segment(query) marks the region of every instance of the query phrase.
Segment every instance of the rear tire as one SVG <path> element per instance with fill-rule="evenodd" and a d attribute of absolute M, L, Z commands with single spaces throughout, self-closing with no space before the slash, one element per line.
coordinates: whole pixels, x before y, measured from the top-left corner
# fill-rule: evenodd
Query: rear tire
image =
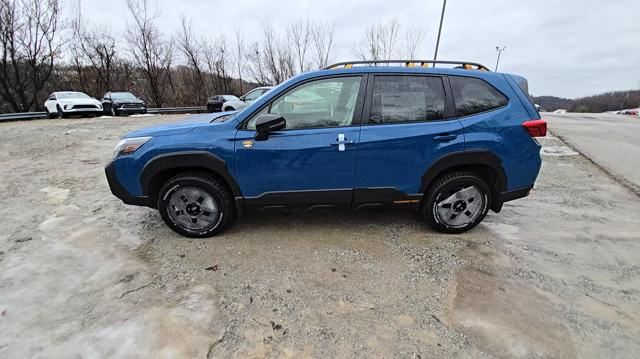
<path fill-rule="evenodd" d="M 158 209 L 165 223 L 174 231 L 184 236 L 195 238 L 211 237 L 219 233 L 227 227 L 234 217 L 234 205 L 232 195 L 224 184 L 206 173 L 194 172 L 189 172 L 175 176 L 167 181 L 161 188 L 158 194 Z"/>
<path fill-rule="evenodd" d="M 473 228 L 481 222 L 487 214 L 491 201 L 491 192 L 489 187 L 481 177 L 471 172 L 452 172 L 435 180 L 426 193 L 422 208 L 422 213 L 427 223 L 434 229 L 440 232 L 450 234 L 463 233 Z"/>
<path fill-rule="evenodd" d="M 45 110 L 46 114 L 49 119 L 53 119 L 57 117 L 57 112 L 55 115 L 49 112 L 49 111 L 46 107 Z"/>

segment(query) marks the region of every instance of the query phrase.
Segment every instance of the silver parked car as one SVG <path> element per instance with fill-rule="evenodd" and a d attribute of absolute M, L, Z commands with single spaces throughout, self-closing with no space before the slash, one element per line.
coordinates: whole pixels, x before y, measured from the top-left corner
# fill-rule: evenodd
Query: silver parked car
<path fill-rule="evenodd" d="M 254 101 L 273 88 L 272 86 L 267 86 L 265 87 L 259 87 L 252 90 L 247 93 L 236 100 L 227 101 L 223 103 L 222 107 L 222 111 L 234 111 L 243 109 L 248 106 Z"/>

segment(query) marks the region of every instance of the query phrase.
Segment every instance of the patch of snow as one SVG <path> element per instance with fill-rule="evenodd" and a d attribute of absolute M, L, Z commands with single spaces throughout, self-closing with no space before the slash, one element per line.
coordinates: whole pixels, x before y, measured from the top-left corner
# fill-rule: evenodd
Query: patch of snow
<path fill-rule="evenodd" d="M 542 156 L 555 156 L 559 157 L 566 156 L 575 156 L 579 153 L 566 146 L 548 146 L 546 147 L 542 147 L 541 152 Z"/>

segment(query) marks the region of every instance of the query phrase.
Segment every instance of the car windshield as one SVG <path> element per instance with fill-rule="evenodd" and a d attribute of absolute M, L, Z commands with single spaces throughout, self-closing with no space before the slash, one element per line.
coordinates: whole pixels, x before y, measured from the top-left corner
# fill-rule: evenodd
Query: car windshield
<path fill-rule="evenodd" d="M 244 96 L 245 101 L 251 101 L 255 100 L 261 96 L 265 91 L 264 89 L 255 89 L 257 90 L 253 90 L 246 94 Z"/>
<path fill-rule="evenodd" d="M 76 98 L 83 99 L 91 98 L 91 97 L 84 93 L 80 92 L 59 92 L 61 93 L 57 93 L 57 98 L 62 99 L 72 99 Z"/>
<path fill-rule="evenodd" d="M 112 97 L 112 99 L 117 100 L 133 100 L 131 101 L 137 100 L 137 97 L 136 97 L 132 94 L 128 92 L 113 92 L 115 93 L 111 93 Z"/>
<path fill-rule="evenodd" d="M 224 95 L 223 97 L 228 101 L 234 101 L 239 100 L 236 96 L 230 95 Z"/>

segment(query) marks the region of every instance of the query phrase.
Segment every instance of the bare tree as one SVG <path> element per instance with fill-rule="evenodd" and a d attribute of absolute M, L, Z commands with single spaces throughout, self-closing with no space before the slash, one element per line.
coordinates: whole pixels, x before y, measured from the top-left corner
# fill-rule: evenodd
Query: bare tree
<path fill-rule="evenodd" d="M 202 45 L 205 61 L 210 75 L 209 77 L 214 91 L 221 93 L 229 93 L 231 80 L 228 74 L 229 62 L 229 55 L 228 44 L 225 35 L 220 35 L 217 39 L 204 41 Z"/>
<path fill-rule="evenodd" d="M 317 23 L 312 26 L 311 34 L 315 52 L 315 63 L 318 68 L 323 68 L 329 65 L 329 63 L 333 49 L 335 45 L 335 24 L 321 23 Z"/>
<path fill-rule="evenodd" d="M 183 13 L 180 19 L 181 25 L 178 36 L 177 45 L 179 51 L 183 54 L 190 69 L 189 76 L 195 86 L 192 91 L 195 96 L 194 100 L 198 103 L 203 103 L 206 101 L 207 93 L 207 85 L 206 87 L 202 68 L 201 51 L 202 51 L 195 38 L 192 31 L 192 24 Z"/>
<path fill-rule="evenodd" d="M 278 83 L 282 81 L 282 75 L 279 68 L 278 53 L 277 45 L 278 39 L 277 34 L 270 23 L 263 24 L 263 53 L 265 68 L 268 73 L 271 83 Z"/>
<path fill-rule="evenodd" d="M 405 28 L 404 49 L 404 56 L 409 59 L 415 59 L 417 54 L 418 49 L 422 43 L 427 32 L 422 28 L 416 25 Z"/>
<path fill-rule="evenodd" d="M 396 18 L 386 23 L 376 24 L 367 28 L 363 40 L 356 46 L 355 51 L 357 56 L 364 60 L 379 60 L 390 59 L 396 55 L 397 40 L 400 33 L 400 25 Z"/>
<path fill-rule="evenodd" d="M 215 45 L 218 56 L 216 64 L 217 68 L 218 79 L 220 82 L 222 90 L 225 94 L 229 92 L 230 84 L 230 79 L 227 72 L 229 67 L 229 53 L 228 44 L 225 36 L 221 34 L 215 42 Z"/>
<path fill-rule="evenodd" d="M 257 83 L 260 86 L 269 85 L 271 82 L 267 74 L 266 67 L 263 58 L 262 50 L 257 42 L 255 42 L 250 45 L 245 54 L 245 58 L 247 59 L 248 68 L 251 75 L 253 81 Z"/>
<path fill-rule="evenodd" d="M 59 57 L 63 43 L 59 35 L 60 28 L 62 24 L 59 0 L 0 0 L 0 95 L 10 106 L 15 111 L 28 111 L 41 106 L 42 90 L 53 73 L 55 60 Z"/>
<path fill-rule="evenodd" d="M 300 20 L 294 21 L 289 25 L 288 32 L 289 40 L 293 47 L 295 52 L 296 59 L 295 59 L 298 65 L 299 72 L 302 73 L 309 70 L 309 65 L 307 61 L 307 57 L 312 41 L 312 26 L 310 20 L 307 18 L 304 22 Z"/>
<path fill-rule="evenodd" d="M 72 60 L 78 79 L 78 86 L 85 92 L 98 96 L 102 95 L 104 92 L 112 90 L 118 77 L 113 75 L 117 66 L 116 49 L 116 43 L 115 38 L 108 33 L 87 26 L 83 21 L 80 1 L 78 1 L 77 13 L 71 24 L 71 28 L 73 32 L 72 39 L 70 42 L 70 47 L 72 55 Z M 121 82 L 120 87 L 124 87 Z"/>
<path fill-rule="evenodd" d="M 243 36 L 241 31 L 238 27 L 235 30 L 235 61 L 237 70 L 237 74 L 239 79 L 239 94 L 244 94 L 243 85 L 243 78 L 242 76 L 244 71 L 245 65 L 245 51 L 246 53 L 245 46 Z"/>
<path fill-rule="evenodd" d="M 173 58 L 173 41 L 164 39 L 162 34 L 155 23 L 159 14 L 157 10 L 151 10 L 148 0 L 127 0 L 129 11 L 134 22 L 128 26 L 126 37 L 129 43 L 132 56 L 136 65 L 143 73 L 147 82 L 147 94 L 154 105 L 160 107 L 164 104 L 167 85 L 171 88 L 174 88 L 173 78 L 171 78 L 170 69 Z"/>

